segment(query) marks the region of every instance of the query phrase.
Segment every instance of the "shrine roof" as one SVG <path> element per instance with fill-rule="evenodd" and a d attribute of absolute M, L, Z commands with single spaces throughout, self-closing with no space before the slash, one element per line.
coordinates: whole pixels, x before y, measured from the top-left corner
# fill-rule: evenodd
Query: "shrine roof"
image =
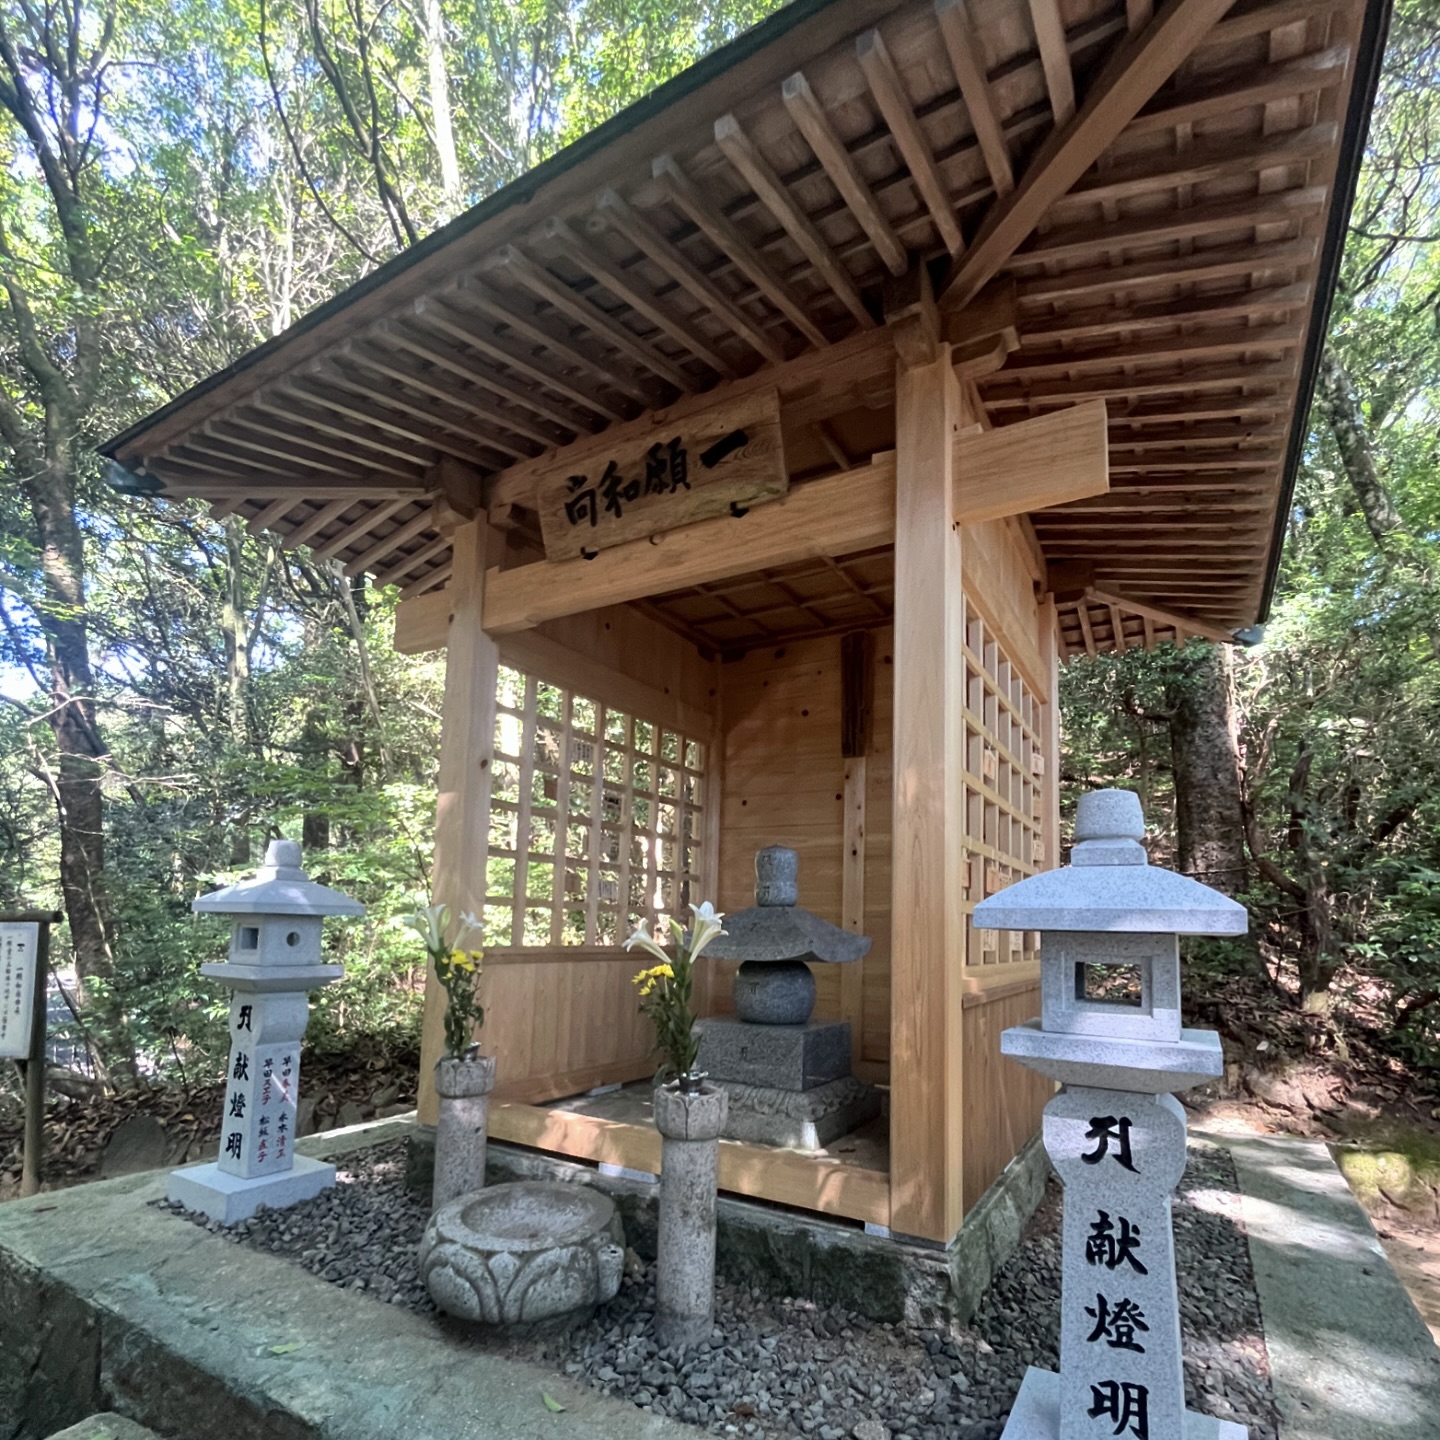
<path fill-rule="evenodd" d="M 531 524 L 525 463 L 651 411 L 772 374 L 785 401 L 787 376 L 835 356 L 827 385 L 782 416 L 792 485 L 858 466 L 893 442 L 874 419 L 894 385 L 885 295 L 917 262 L 928 265 L 952 327 L 998 293 L 1011 310 L 1013 344 L 997 369 L 966 382 L 983 425 L 998 427 L 1097 397 L 1107 401 L 1111 490 L 1026 519 L 1042 558 L 1084 577 L 1058 604 L 1067 655 L 1253 626 L 1267 615 L 1389 9 L 1384 0 L 798 0 L 102 447 L 123 489 L 210 501 L 213 510 L 420 597 L 451 578 L 450 501 L 459 487 Z M 889 604 L 882 557 L 829 565 L 847 605 L 872 621 Z M 693 591 L 649 602 L 658 617 L 703 641 Z M 817 601 L 790 626 L 770 626 L 766 639 L 816 628 Z M 805 585 L 784 575 L 762 579 L 784 598 Z"/>

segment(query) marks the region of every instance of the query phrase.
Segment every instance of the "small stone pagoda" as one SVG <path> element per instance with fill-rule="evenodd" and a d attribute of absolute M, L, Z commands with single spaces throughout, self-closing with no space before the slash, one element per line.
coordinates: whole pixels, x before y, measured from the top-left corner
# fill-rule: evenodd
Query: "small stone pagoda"
<path fill-rule="evenodd" d="M 705 951 L 711 959 L 741 961 L 733 983 L 734 1017 L 713 1017 L 697 1021 L 700 1043 L 696 1066 L 730 1095 L 725 1138 L 816 1150 L 880 1113 L 880 1093 L 851 1074 L 852 1039 L 850 1023 L 812 1020 L 816 989 L 811 963 L 856 963 L 870 950 L 871 940 L 833 926 L 798 905 L 798 857 L 793 849 L 774 845 L 756 852 L 756 906 L 726 917 L 724 931 Z"/>
<path fill-rule="evenodd" d="M 259 1207 L 284 1208 L 310 1198 L 335 1183 L 335 1167 L 294 1153 L 301 1043 L 309 1019 L 308 992 L 342 978 L 342 966 L 322 964 L 322 932 L 324 916 L 362 916 L 365 908 L 352 898 L 311 881 L 301 867 L 301 847 L 292 840 L 270 842 L 263 865 L 253 878 L 194 900 L 195 913 L 230 915 L 232 920 L 228 960 L 200 966 L 200 974 L 231 989 L 229 1057 L 218 1160 L 172 1171 L 167 1197 L 227 1225 L 251 1217 Z"/>
<path fill-rule="evenodd" d="M 976 926 L 1041 932 L 1042 1017 L 1001 1033 L 1001 1051 L 1064 1086 L 1043 1112 L 1044 1144 L 1064 1187 L 1060 1374 L 1028 1369 L 1002 1440 L 1245 1440 L 1245 1427 L 1185 1410 L 1170 1198 L 1186 1164 L 1186 1118 L 1174 1095 L 1224 1071 L 1219 1035 L 1181 1027 L 1179 935 L 1239 935 L 1248 927 L 1244 907 L 1190 878 L 1148 865 L 1140 800 L 1131 792 L 1112 789 L 1080 798 L 1070 866 L 1025 879 L 976 905 Z"/>

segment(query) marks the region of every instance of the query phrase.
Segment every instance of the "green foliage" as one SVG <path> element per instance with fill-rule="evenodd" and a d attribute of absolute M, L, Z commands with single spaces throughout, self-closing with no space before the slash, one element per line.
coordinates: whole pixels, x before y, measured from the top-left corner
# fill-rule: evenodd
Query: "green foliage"
<path fill-rule="evenodd" d="M 520 174 L 773 8 L 771 0 L 682 5 L 428 0 L 397 6 L 355 0 L 92 3 L 57 10 L 0 0 L 0 24 L 25 92 L 41 98 L 40 129 L 68 153 L 79 210 L 67 216 L 33 135 L 0 103 L 0 614 L 0 906 L 60 904 L 56 737 L 50 722 L 55 598 L 46 594 L 35 510 L 22 487 L 51 454 L 65 470 L 54 496 L 78 525 L 82 600 L 74 607 L 94 673 L 95 728 L 103 738 L 105 966 L 85 979 L 82 1027 L 113 995 L 121 1004 L 143 1067 L 204 1079 L 219 1067 L 225 1044 L 224 1007 L 197 967 L 223 955 L 224 935 L 189 910 L 197 894 L 245 875 L 273 836 L 301 838 L 311 875 L 362 900 L 365 919 L 326 926 L 327 958 L 346 967 L 343 981 L 316 994 L 309 1043 L 326 1050 L 365 1036 L 412 1045 L 418 1036 L 424 965 L 395 923 L 428 888 L 443 657 L 398 657 L 391 648 L 394 600 L 196 506 L 120 500 L 101 483 L 93 446 L 285 327 L 404 246 Z M 47 363 L 69 383 L 64 420 L 43 391 Z M 73 49 L 83 79 L 71 87 L 60 75 Z M 70 960 L 65 932 L 56 937 L 57 964 Z"/>

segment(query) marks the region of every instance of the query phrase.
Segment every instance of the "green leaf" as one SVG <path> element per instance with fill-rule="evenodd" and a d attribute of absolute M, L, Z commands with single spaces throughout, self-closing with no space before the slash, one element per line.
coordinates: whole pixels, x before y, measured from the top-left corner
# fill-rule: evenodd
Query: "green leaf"
<path fill-rule="evenodd" d="M 302 1348 L 305 1342 L 296 1341 L 275 1345 L 269 1346 L 269 1353 L 276 1355 L 285 1355 L 290 1354 Z"/>
<path fill-rule="evenodd" d="M 542 1392 L 542 1400 L 547 1410 L 553 1413 L 557 1413 L 564 1412 L 567 1407 L 557 1400 L 547 1392 Z"/>

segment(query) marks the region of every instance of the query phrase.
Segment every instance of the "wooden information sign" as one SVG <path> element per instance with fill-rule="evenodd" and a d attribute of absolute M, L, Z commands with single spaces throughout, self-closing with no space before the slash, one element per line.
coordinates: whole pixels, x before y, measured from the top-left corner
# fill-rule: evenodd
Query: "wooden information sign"
<path fill-rule="evenodd" d="M 0 1057 L 24 1059 L 30 1054 L 35 1008 L 34 998 L 40 925 L 33 922 L 0 923 Z"/>
<path fill-rule="evenodd" d="M 778 391 L 774 389 L 701 410 L 673 422 L 659 414 L 643 433 L 605 444 L 603 435 L 579 454 L 573 447 L 537 474 L 536 495 L 547 559 L 555 561 L 593 555 L 606 548 L 784 496 L 788 487 L 781 435 Z"/>

